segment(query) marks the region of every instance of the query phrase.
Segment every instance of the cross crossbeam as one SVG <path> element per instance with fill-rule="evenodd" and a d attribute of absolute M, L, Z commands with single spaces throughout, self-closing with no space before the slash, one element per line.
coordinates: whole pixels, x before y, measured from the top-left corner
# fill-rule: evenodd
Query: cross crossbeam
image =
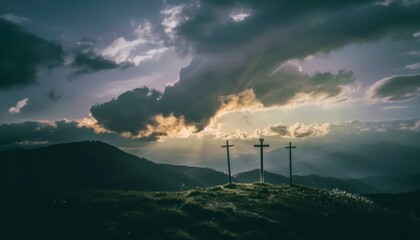
<path fill-rule="evenodd" d="M 290 185 L 292 185 L 292 149 L 295 148 L 296 148 L 296 146 L 292 146 L 291 142 L 289 142 L 289 146 L 288 146 L 284 148 L 289 149 L 289 167 L 290 173 L 289 171 L 290 176 L 290 180 L 289 181 Z"/>
<path fill-rule="evenodd" d="M 260 147 L 260 159 L 261 163 L 260 172 L 260 182 L 263 183 L 264 183 L 264 177 L 263 160 L 263 148 L 265 147 L 269 147 L 269 144 L 264 144 L 264 139 L 262 138 L 259 139 L 260 144 L 257 144 L 253 146 L 256 147 Z"/>
<path fill-rule="evenodd" d="M 232 184 L 231 175 L 230 158 L 230 150 L 229 152 L 230 147 L 234 147 L 234 145 L 229 145 L 229 141 L 227 139 L 226 141 L 226 145 L 223 145 L 222 148 L 226 148 L 227 152 L 227 157 L 228 167 L 229 181 L 229 185 L 231 185 Z"/>

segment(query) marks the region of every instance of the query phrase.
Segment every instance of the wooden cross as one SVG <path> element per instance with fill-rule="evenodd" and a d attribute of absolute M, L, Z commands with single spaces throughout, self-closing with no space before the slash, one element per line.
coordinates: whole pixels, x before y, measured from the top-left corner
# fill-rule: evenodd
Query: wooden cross
<path fill-rule="evenodd" d="M 292 148 L 296 148 L 296 146 L 292 146 L 291 143 L 292 142 L 289 142 L 289 146 L 284 148 L 288 148 L 289 150 L 289 160 L 290 174 L 289 172 L 290 176 L 290 185 L 292 185 Z"/>
<path fill-rule="evenodd" d="M 263 161 L 263 148 L 265 147 L 269 147 L 269 145 L 267 144 L 263 144 L 264 140 L 265 139 L 261 138 L 259 139 L 260 143 L 259 145 L 254 145 L 254 147 L 260 147 L 260 158 L 261 162 L 260 175 L 260 182 L 263 183 L 264 183 L 264 178 Z"/>
<path fill-rule="evenodd" d="M 229 181 L 229 185 L 231 185 L 232 184 L 231 177 L 230 159 L 230 155 L 229 148 L 235 146 L 233 145 L 229 145 L 229 143 L 227 139 L 226 141 L 226 145 L 223 145 L 222 148 L 226 148 L 227 150 L 227 155 L 228 167 Z"/>

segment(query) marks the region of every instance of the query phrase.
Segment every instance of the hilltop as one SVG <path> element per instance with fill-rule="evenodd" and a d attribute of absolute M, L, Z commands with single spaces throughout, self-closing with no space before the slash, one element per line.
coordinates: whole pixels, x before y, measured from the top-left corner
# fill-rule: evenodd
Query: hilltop
<path fill-rule="evenodd" d="M 392 210 L 377 204 L 367 198 L 337 190 L 329 191 L 300 186 L 277 186 L 266 184 L 236 184 L 232 186 L 223 185 L 210 188 L 199 188 L 187 191 L 173 192 L 156 192 L 109 190 L 68 189 L 60 193 L 48 195 L 36 194 L 27 199 L 23 196 L 12 202 L 1 200 L 1 205 L 6 207 L 2 216 L 5 229 L 1 234 L 3 239 L 172 239 L 367 239 L 418 239 L 420 235 L 420 221 L 416 215 Z"/>
<path fill-rule="evenodd" d="M 337 188 L 350 192 L 357 193 L 376 193 L 380 191 L 367 184 L 356 179 L 342 179 L 330 177 L 325 177 L 317 175 L 307 175 L 303 176 L 295 175 L 293 178 L 293 183 L 309 186 L 327 189 L 331 190 Z M 255 182 L 259 180 L 260 171 L 257 169 L 241 173 L 234 175 L 235 178 L 242 182 Z M 265 172 L 265 182 L 272 184 L 289 184 L 289 177 L 287 177 L 266 171 Z"/>

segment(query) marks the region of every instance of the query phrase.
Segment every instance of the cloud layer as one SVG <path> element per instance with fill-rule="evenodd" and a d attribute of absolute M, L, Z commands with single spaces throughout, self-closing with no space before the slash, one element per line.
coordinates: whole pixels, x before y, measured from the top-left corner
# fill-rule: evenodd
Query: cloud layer
<path fill-rule="evenodd" d="M 174 117 L 179 120 L 176 124 L 178 128 L 182 123 L 200 132 L 215 117 L 223 111 L 231 111 L 237 108 L 256 107 L 287 106 L 310 102 L 322 104 L 329 102 L 343 102 L 348 98 L 344 95 L 353 86 L 355 80 L 351 71 L 342 70 L 337 73 L 326 72 L 310 75 L 301 71 L 291 60 L 304 58 L 313 54 L 335 50 L 349 44 L 376 41 L 383 38 L 413 39 L 413 35 L 420 27 L 420 4 L 404 1 L 393 1 L 386 4 L 379 4 L 375 1 L 293 1 L 270 1 L 258 2 L 245 0 L 241 1 L 208 1 L 204 0 L 198 3 L 184 4 L 170 8 L 162 12 L 165 20 L 161 23 L 153 25 L 156 34 L 161 33 L 164 43 L 182 53 L 189 52 L 195 56 L 189 65 L 181 70 L 177 81 L 167 86 L 163 92 L 148 94 L 153 90 L 142 88 L 136 89 L 108 102 L 91 107 L 92 116 L 97 119 L 99 124 L 113 131 L 135 135 L 146 130 L 160 129 L 156 116 L 167 118 Z M 158 130 L 157 135 L 166 135 Z"/>
<path fill-rule="evenodd" d="M 420 75 L 413 75 L 411 76 L 399 76 L 391 77 L 380 80 L 370 87 L 367 93 L 367 97 L 368 101 L 373 102 L 377 102 L 381 101 L 386 102 L 390 102 L 405 101 L 413 99 L 420 95 Z"/>
<path fill-rule="evenodd" d="M 100 71 L 102 70 L 113 69 L 120 67 L 120 65 L 112 61 L 105 58 L 99 54 L 95 52 L 95 51 L 90 42 L 85 42 L 78 46 L 78 48 L 74 49 L 73 54 L 73 59 L 70 66 L 74 70 L 69 74 L 68 79 L 72 80 L 82 75 L 88 74 Z"/>
<path fill-rule="evenodd" d="M 33 145 L 58 143 L 80 141 L 88 139 L 92 139 L 106 141 L 112 144 L 116 144 L 122 147 L 129 147 L 133 145 L 138 145 L 138 140 L 133 140 L 127 141 L 119 135 L 110 133 L 94 131 L 95 129 L 88 127 L 83 122 L 63 120 L 59 120 L 57 121 L 30 121 L 21 123 L 3 124 L 0 125 L 0 132 L 2 133 L 0 136 L 0 149 L 4 146 L 13 146 L 17 144 L 22 145 Z"/>
<path fill-rule="evenodd" d="M 68 77 L 71 80 L 83 75 L 96 72 L 107 69 L 124 68 L 128 66 L 127 64 L 118 64 L 113 61 L 107 59 L 94 49 L 91 42 L 83 42 L 72 51 L 66 52 L 60 43 L 48 41 L 24 30 L 19 24 L 26 19 L 12 14 L 0 15 L 0 38 L 1 42 L 0 49 L 0 89 L 9 89 L 15 87 L 21 87 L 36 83 L 37 74 L 40 69 L 51 69 L 64 66 L 66 65 L 64 58 L 69 57 L 73 58 L 68 66 L 72 69 Z"/>
<path fill-rule="evenodd" d="M 291 139 L 303 139 L 317 137 L 321 137 L 325 136 L 329 133 L 331 124 L 327 123 L 321 124 L 310 124 L 306 125 L 301 123 L 296 123 L 289 126 L 285 125 L 281 123 L 271 124 L 263 129 L 257 129 L 253 132 L 249 134 L 245 131 L 237 129 L 233 132 L 229 133 L 223 132 L 216 130 L 201 134 L 200 137 L 208 136 L 212 136 L 216 139 L 234 139 L 249 140 L 261 138 L 266 137 L 277 137 Z"/>
<path fill-rule="evenodd" d="M 62 47 L 55 43 L 45 40 L 23 30 L 22 27 L 16 24 L 0 18 L 0 38 L 1 42 L 0 47 L 0 89 L 25 86 L 36 82 L 36 76 L 39 68 L 51 68 L 63 63 L 64 52 Z"/>
<path fill-rule="evenodd" d="M 147 136 L 163 136 L 167 135 L 162 129 L 162 122 L 156 119 L 175 117 L 179 121 L 170 121 L 174 123 L 172 128 L 180 130 L 184 127 L 188 127 L 193 131 L 200 131 L 206 127 L 213 118 L 226 112 L 238 110 L 245 108 L 255 108 L 287 105 L 304 103 L 299 96 L 306 96 L 305 100 L 326 99 L 337 97 L 344 91 L 344 87 L 348 86 L 354 82 L 352 72 L 341 71 L 336 74 L 328 73 L 316 73 L 313 77 L 301 71 L 293 64 L 286 64 L 279 68 L 275 74 L 263 80 L 252 82 L 244 82 L 239 85 L 234 81 L 219 81 L 219 71 L 211 68 L 203 74 L 203 70 L 195 66 L 194 61 L 199 63 L 200 59 L 194 59 L 192 64 L 181 71 L 180 78 L 178 82 L 165 88 L 163 93 L 144 87 L 129 91 L 108 102 L 93 106 L 91 110 L 92 115 L 103 127 L 116 132 L 123 133 L 127 132 L 136 137 L 144 131 L 153 132 Z"/>
<path fill-rule="evenodd" d="M 296 123 L 290 126 L 286 126 L 281 124 L 274 124 L 269 126 L 263 130 L 263 136 L 279 136 L 285 138 L 303 138 L 316 137 L 325 136 L 329 131 L 330 124 L 315 124 L 305 125 L 300 123 Z"/>
<path fill-rule="evenodd" d="M 8 112 L 12 114 L 19 114 L 22 109 L 26 106 L 28 102 L 28 98 L 24 98 L 26 99 L 23 99 L 17 102 L 15 106 L 9 108 Z"/>

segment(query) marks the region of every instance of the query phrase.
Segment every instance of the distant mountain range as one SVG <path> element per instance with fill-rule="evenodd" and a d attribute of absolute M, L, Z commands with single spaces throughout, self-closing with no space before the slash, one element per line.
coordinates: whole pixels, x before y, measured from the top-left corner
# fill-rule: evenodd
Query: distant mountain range
<path fill-rule="evenodd" d="M 293 166 L 294 174 L 301 175 L 308 175 L 313 174 L 338 178 L 360 178 L 374 176 L 393 176 L 402 177 L 420 174 L 420 147 L 418 146 L 399 143 L 382 141 L 374 143 L 358 143 L 354 144 L 350 142 L 336 143 L 315 143 L 303 145 L 296 144 L 298 148 L 293 151 Z M 274 150 L 266 149 L 264 155 L 264 169 L 273 173 L 284 175 L 288 175 L 289 164 L 288 157 L 288 151 L 282 147 Z M 253 153 L 239 153 L 231 155 L 233 173 L 240 173 L 259 167 L 259 153 L 257 150 Z M 193 166 L 207 166 L 217 170 L 225 170 L 227 161 L 223 158 L 195 162 Z"/>
<path fill-rule="evenodd" d="M 111 145 L 98 141 L 86 141 L 80 142 L 52 145 L 35 149 L 14 149 L 0 152 L 0 186 L 7 186 L 27 188 L 37 187 L 50 188 L 65 186 L 77 186 L 91 188 L 131 189 L 154 191 L 171 191 L 184 190 L 199 187 L 205 187 L 218 185 L 226 183 L 228 178 L 225 173 L 206 168 L 160 164 L 127 153 Z M 358 178 L 354 179 L 344 179 L 332 177 L 326 177 L 314 175 L 294 176 L 294 183 L 314 187 L 330 189 L 337 188 L 351 192 L 362 193 L 373 193 L 388 192 L 392 193 L 416 190 L 420 185 L 420 175 L 415 175 L 391 177 L 387 176 Z M 259 182 L 259 170 L 256 169 L 234 175 L 233 182 Z M 288 184 L 290 178 L 266 171 L 265 177 L 266 183 L 277 184 Z"/>

